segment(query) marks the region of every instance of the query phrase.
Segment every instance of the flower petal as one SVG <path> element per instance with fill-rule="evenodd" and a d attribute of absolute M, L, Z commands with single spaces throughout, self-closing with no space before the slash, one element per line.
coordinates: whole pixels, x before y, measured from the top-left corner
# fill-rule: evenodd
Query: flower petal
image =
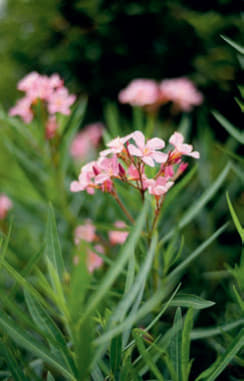
<path fill-rule="evenodd" d="M 165 143 L 162 139 L 156 138 L 152 138 L 147 141 L 146 147 L 150 148 L 148 149 L 156 150 L 161 149 L 165 147 Z"/>

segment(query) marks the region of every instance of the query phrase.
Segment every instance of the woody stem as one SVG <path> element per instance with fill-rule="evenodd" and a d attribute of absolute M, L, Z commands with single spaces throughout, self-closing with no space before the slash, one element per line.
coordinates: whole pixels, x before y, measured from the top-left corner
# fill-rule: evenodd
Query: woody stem
<path fill-rule="evenodd" d="M 122 202 L 119 198 L 117 193 L 115 192 L 117 191 L 112 191 L 111 194 L 114 198 L 126 216 L 131 223 L 134 224 L 135 222 L 133 218 L 128 211 Z"/>

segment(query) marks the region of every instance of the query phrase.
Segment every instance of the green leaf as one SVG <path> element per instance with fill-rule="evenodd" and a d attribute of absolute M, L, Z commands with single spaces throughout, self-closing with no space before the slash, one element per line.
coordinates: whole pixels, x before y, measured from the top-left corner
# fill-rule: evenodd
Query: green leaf
<path fill-rule="evenodd" d="M 221 125 L 221 126 L 225 128 L 232 137 L 236 139 L 239 143 L 244 144 L 244 134 L 242 133 L 235 127 L 225 118 L 218 112 L 217 111 L 213 111 L 212 113 L 215 118 Z"/>
<path fill-rule="evenodd" d="M 25 376 L 21 368 L 20 367 L 15 355 L 13 353 L 8 346 L 6 342 L 4 343 L 0 338 L 0 352 L 1 356 L 3 356 L 7 365 L 8 369 L 11 373 L 15 381 L 28 381 L 28 380 Z"/>
<path fill-rule="evenodd" d="M 135 329 L 133 331 L 133 336 L 136 343 L 138 349 L 140 353 L 148 367 L 155 376 L 159 381 L 163 381 L 165 380 L 162 374 L 159 370 L 154 361 L 146 349 L 142 336 L 143 334 L 141 330 Z"/>
<path fill-rule="evenodd" d="M 55 381 L 55 380 L 51 373 L 49 372 L 48 371 L 47 377 L 47 381 Z"/>
<path fill-rule="evenodd" d="M 180 221 L 179 226 L 178 224 L 178 229 L 182 229 L 184 227 L 194 219 L 195 217 L 214 195 L 222 185 L 226 178 L 231 168 L 231 164 L 227 162 L 227 164 L 217 178 L 207 190 L 201 195 L 199 199 L 192 204 L 186 212 Z M 160 240 L 159 245 L 160 247 L 171 238 L 174 233 L 174 232 L 178 230 L 174 228 L 170 230 L 170 231 L 167 235 Z"/>
<path fill-rule="evenodd" d="M 244 54 L 244 47 L 235 42 L 231 39 L 223 35 L 220 35 L 223 40 L 225 41 L 236 50 L 240 53 L 243 54 Z"/>
<path fill-rule="evenodd" d="M 197 381 L 201 380 L 212 381 L 216 380 L 217 378 L 231 362 L 232 360 L 237 354 L 244 346 L 244 329 L 242 329 L 237 336 L 233 339 L 231 343 L 223 354 L 206 370 L 199 375 L 196 380 Z"/>
<path fill-rule="evenodd" d="M 57 360 L 53 354 L 44 346 L 40 342 L 35 340 L 34 337 L 19 329 L 15 322 L 11 320 L 6 316 L 2 313 L 0 317 L 0 326 L 6 334 L 8 334 L 12 339 L 15 342 L 22 347 L 36 356 L 41 358 L 45 362 L 56 369 L 63 376 L 68 378 L 68 380 L 76 381 L 72 374 L 61 364 Z"/>
<path fill-rule="evenodd" d="M 174 329 L 176 329 L 175 335 L 173 337 L 169 348 L 170 358 L 173 364 L 174 369 L 176 374 L 177 381 L 181 381 L 181 345 L 182 340 L 181 336 L 183 327 L 183 324 L 181 310 L 180 308 L 177 308 L 175 315 L 173 326 Z"/>
<path fill-rule="evenodd" d="M 191 339 L 193 340 L 197 340 L 207 338 L 218 335 L 223 335 L 224 332 L 227 332 L 232 330 L 238 327 L 243 326 L 244 328 L 244 319 L 242 319 L 226 324 L 217 327 L 209 328 L 210 327 L 204 328 L 197 328 L 192 331 L 191 335 Z"/>
<path fill-rule="evenodd" d="M 191 362 L 190 361 L 190 347 L 191 339 L 190 334 L 192 330 L 193 324 L 193 310 L 194 309 L 190 308 L 187 313 L 184 319 L 183 329 L 182 333 L 181 358 L 181 367 L 182 381 L 188 381 L 190 369 Z"/>
<path fill-rule="evenodd" d="M 64 266 L 61 249 L 60 243 L 57 230 L 54 211 L 52 206 L 50 203 L 48 210 L 48 217 L 47 221 L 45 239 L 46 237 L 45 251 L 45 255 L 48 261 L 52 264 L 58 275 L 60 282 L 62 282 L 64 271 Z"/>
<path fill-rule="evenodd" d="M 118 109 L 116 105 L 111 103 L 110 103 L 106 105 L 105 110 L 105 118 L 106 126 L 107 126 L 111 137 L 113 138 L 119 136 L 120 136 L 119 120 Z"/>
<path fill-rule="evenodd" d="M 208 308 L 214 305 L 215 303 L 211 301 L 209 301 L 197 296 L 188 294 L 184 294 L 182 293 L 183 294 L 178 294 L 170 304 L 170 306 L 184 307 L 191 308 L 199 310 L 203 309 Z"/>
<path fill-rule="evenodd" d="M 80 320 L 80 323 L 85 319 L 96 309 L 98 305 L 102 300 L 112 285 L 123 269 L 131 254 L 135 249 L 137 243 L 141 235 L 145 222 L 149 205 L 147 201 L 143 207 L 141 212 L 136 222 L 133 230 L 127 240 L 125 244 L 122 248 L 118 257 L 105 276 L 102 280 L 99 287 L 96 292 L 92 295 L 85 308 L 84 313 Z"/>
<path fill-rule="evenodd" d="M 70 353 L 67 347 L 65 339 L 62 333 L 59 329 L 55 323 L 47 313 L 40 303 L 36 300 L 25 290 L 25 297 L 28 308 L 32 318 L 36 325 L 39 329 L 46 337 L 48 342 L 49 340 L 50 348 L 54 354 L 59 358 L 61 354 L 61 361 L 64 361 L 69 368 L 72 373 L 76 370 Z"/>
<path fill-rule="evenodd" d="M 110 353 L 110 365 L 112 373 L 116 376 L 120 369 L 121 358 L 122 352 L 122 339 L 121 335 L 119 335 L 114 338 L 113 338 L 111 342 Z"/>
<path fill-rule="evenodd" d="M 236 228 L 241 238 L 242 243 L 244 243 L 244 229 L 243 229 L 235 211 L 230 200 L 229 195 L 227 191 L 226 196 L 227 200 L 231 215 Z"/>
<path fill-rule="evenodd" d="M 221 226 L 216 232 L 205 241 L 184 260 L 170 273 L 167 279 L 171 280 L 177 275 L 178 277 L 178 273 L 180 273 L 195 259 L 216 239 L 219 235 L 221 235 L 228 225 L 228 223 L 225 224 Z"/>
<path fill-rule="evenodd" d="M 87 103 L 87 99 L 82 99 L 76 106 L 65 126 L 60 149 L 60 159 L 61 157 L 60 168 L 62 173 L 65 174 L 69 164 L 69 162 L 71 159 L 70 152 L 69 154 L 70 145 L 74 137 L 82 123 L 85 114 Z"/>

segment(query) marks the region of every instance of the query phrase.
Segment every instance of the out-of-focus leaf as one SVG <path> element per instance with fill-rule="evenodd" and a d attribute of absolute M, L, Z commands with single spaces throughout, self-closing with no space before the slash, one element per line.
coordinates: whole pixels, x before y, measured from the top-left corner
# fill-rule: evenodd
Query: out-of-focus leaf
<path fill-rule="evenodd" d="M 229 208 L 233 221 L 238 232 L 241 238 L 242 243 L 244 243 L 244 229 L 243 229 L 235 211 L 230 200 L 229 195 L 227 191 L 226 196 Z"/>
<path fill-rule="evenodd" d="M 213 381 L 217 379 L 217 378 L 230 363 L 232 360 L 237 354 L 244 346 L 244 329 L 242 329 L 239 333 L 232 341 L 225 351 L 208 369 L 203 372 L 197 377 L 196 381 L 202 380 L 209 381 Z"/>
<path fill-rule="evenodd" d="M 191 308 L 199 310 L 211 307 L 215 304 L 214 302 L 206 300 L 202 298 L 195 295 L 185 294 L 178 294 L 170 304 L 170 306 L 184 307 Z"/>
<path fill-rule="evenodd" d="M 244 144 L 244 134 L 241 132 L 235 127 L 224 117 L 218 112 L 217 111 L 213 111 L 212 113 L 215 118 L 221 125 L 223 127 L 227 130 L 232 137 L 236 139 L 239 143 Z"/>
<path fill-rule="evenodd" d="M 191 339 L 190 335 L 193 325 L 193 309 L 190 308 L 187 313 L 184 319 L 182 335 L 181 356 L 181 371 L 182 381 L 188 381 L 191 363 L 190 360 L 190 345 Z"/>
<path fill-rule="evenodd" d="M 235 42 L 231 39 L 223 35 L 220 35 L 223 40 L 225 41 L 236 50 L 240 53 L 244 55 L 244 47 Z"/>

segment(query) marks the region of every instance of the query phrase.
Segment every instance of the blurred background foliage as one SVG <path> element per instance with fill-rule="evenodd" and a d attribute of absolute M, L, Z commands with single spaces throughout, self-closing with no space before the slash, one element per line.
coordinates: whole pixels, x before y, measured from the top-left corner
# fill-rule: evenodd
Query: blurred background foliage
<path fill-rule="evenodd" d="M 117 1 L 105 0 L 0 0 L 0 68 L 1 72 L 0 85 L 0 102 L 10 107 L 16 97 L 16 82 L 28 72 L 36 70 L 43 74 L 58 72 L 76 93 L 87 93 L 90 98 L 90 113 L 98 118 L 104 100 L 116 98 L 119 90 L 131 80 L 140 77 L 161 79 L 169 77 L 190 76 L 205 94 L 206 103 L 212 107 L 236 111 L 236 105 L 231 101 L 230 91 L 236 93 L 236 82 L 239 77 L 239 65 L 235 52 L 220 38 L 221 33 L 240 43 L 243 27 L 240 13 L 242 1 L 224 0 L 200 1 L 166 0 Z"/>

